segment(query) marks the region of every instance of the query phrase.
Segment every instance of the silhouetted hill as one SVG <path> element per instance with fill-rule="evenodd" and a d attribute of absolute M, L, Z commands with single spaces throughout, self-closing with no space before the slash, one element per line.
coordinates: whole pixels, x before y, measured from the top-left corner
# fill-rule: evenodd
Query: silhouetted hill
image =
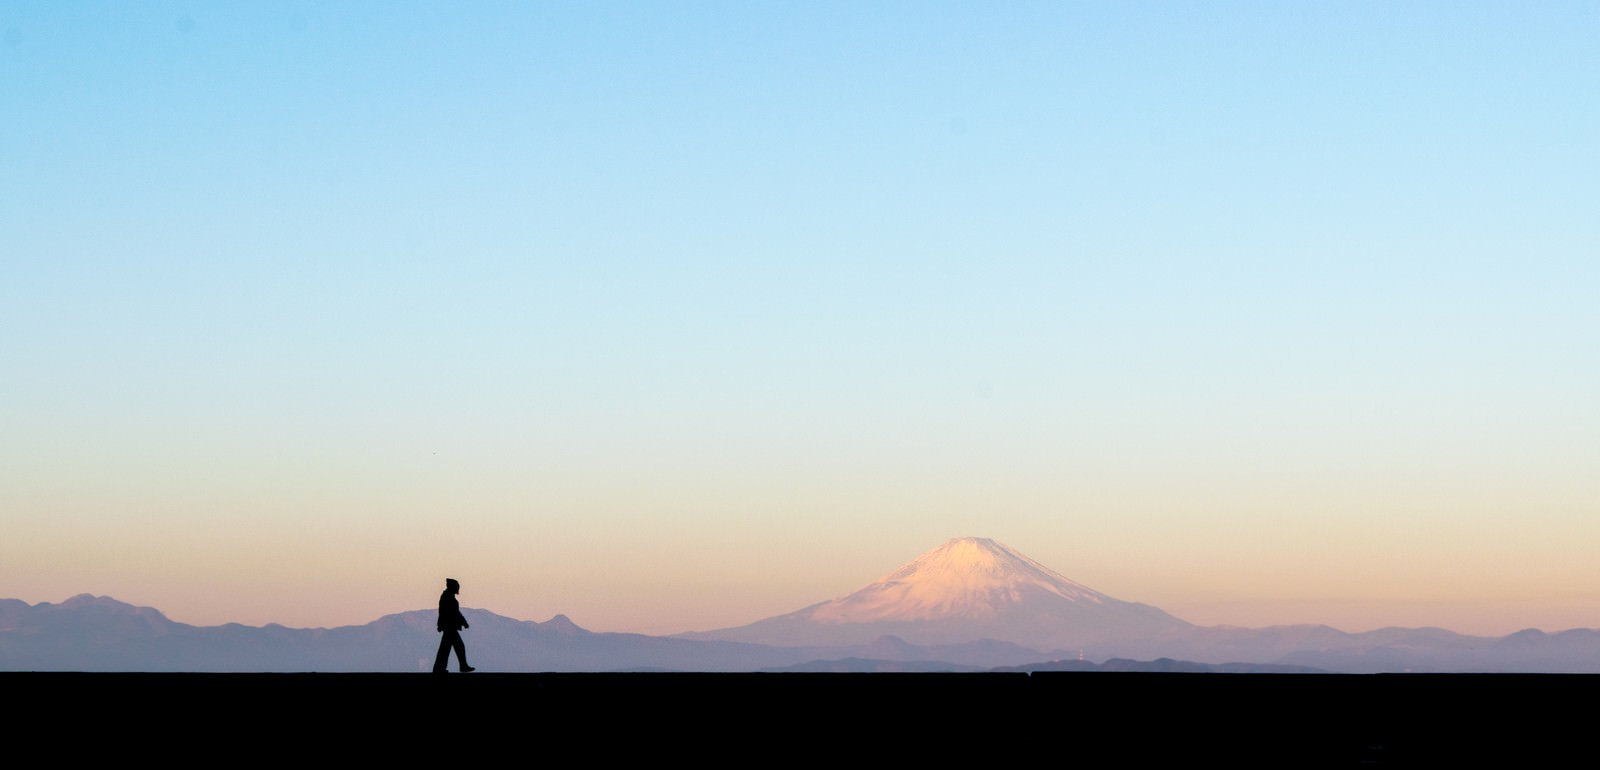
<path fill-rule="evenodd" d="M 274 624 L 261 627 L 230 624 L 205 628 L 174 622 L 152 608 L 134 606 L 106 597 L 79 595 L 58 604 L 29 605 L 13 599 L 0 603 L 0 670 L 67 671 L 324 672 L 413 672 L 430 670 L 438 642 L 434 609 L 389 614 L 365 625 L 297 630 Z M 786 647 L 587 631 L 560 614 L 543 623 L 513 619 L 479 609 L 462 609 L 472 626 L 465 634 L 471 660 L 484 671 L 756 671 L 782 668 L 817 660 L 859 657 L 905 661 L 936 660 L 951 668 L 971 669 L 1036 660 L 1041 653 L 1015 645 L 986 641 L 926 648 L 889 638 L 854 647 Z"/>
<path fill-rule="evenodd" d="M 1270 664 L 1238 663 L 1210 664 L 1164 658 L 1148 661 L 1114 658 L 1100 663 L 1084 660 L 1063 660 L 992 669 L 996 672 L 1134 672 L 1157 673 L 1217 673 L 1240 674 L 1326 674 L 1330 672 L 1308 667 Z"/>
<path fill-rule="evenodd" d="M 273 624 L 257 627 L 234 624 L 200 627 L 174 622 L 153 608 L 137 607 L 106 597 L 79 595 L 58 604 L 0 600 L 0 671 L 416 672 L 429 670 L 438 642 L 434 609 L 396 613 L 356 627 L 298 629 Z M 1044 671 L 1054 664 L 1073 671 L 1079 650 L 1040 650 L 1009 642 L 981 639 L 953 644 L 917 644 L 888 635 L 857 645 L 776 645 L 587 631 L 560 614 L 543 623 L 513 619 L 480 609 L 466 608 L 472 628 L 465 633 L 471 660 L 483 671 L 562 672 L 647 671 L 716 672 L 793 671 L 967 671 L 1003 668 Z M 1092 660 L 1179 661 L 1215 672 L 1316 670 L 1345 673 L 1600 673 L 1600 631 L 1585 628 L 1552 633 L 1530 629 L 1500 638 L 1474 637 L 1434 628 L 1412 629 L 1389 628 L 1352 634 L 1322 625 L 1258 628 L 1198 627 L 1149 639 L 1130 638 L 1080 655 Z"/>
<path fill-rule="evenodd" d="M 685 762 L 711 767 L 777 762 L 807 767 L 843 764 L 926 767 L 1053 763 L 1145 767 L 1326 767 L 1330 766 L 1553 767 L 1581 764 L 1591 741 L 1586 700 L 1593 692 L 1595 677 L 1536 675 L 1428 675 L 1220 674 L 1113 670 L 1088 672 L 975 673 L 521 674 L 170 674 L 0 673 L 8 708 L 6 727 L 18 754 L 48 750 L 79 764 L 126 763 L 129 756 L 169 753 L 197 762 L 248 756 L 250 763 L 463 764 L 591 758 L 609 764 L 652 766 Z"/>

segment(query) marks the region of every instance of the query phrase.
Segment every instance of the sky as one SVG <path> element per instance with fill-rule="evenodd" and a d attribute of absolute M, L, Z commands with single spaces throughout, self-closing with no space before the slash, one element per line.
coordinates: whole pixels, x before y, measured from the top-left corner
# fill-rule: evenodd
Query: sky
<path fill-rule="evenodd" d="M 463 605 L 539 622 L 561 613 L 590 630 L 665 633 L 740 625 L 852 592 L 954 536 L 992 537 L 1088 587 L 1205 625 L 1439 626 L 1482 635 L 1600 625 L 1600 31 L 1600 5 L 1586 2 L 827 2 L 8 2 L 0 3 L 0 596 L 37 603 L 89 592 L 159 609 L 180 622 L 340 626 L 434 605 L 445 576 L 461 580 Z"/>

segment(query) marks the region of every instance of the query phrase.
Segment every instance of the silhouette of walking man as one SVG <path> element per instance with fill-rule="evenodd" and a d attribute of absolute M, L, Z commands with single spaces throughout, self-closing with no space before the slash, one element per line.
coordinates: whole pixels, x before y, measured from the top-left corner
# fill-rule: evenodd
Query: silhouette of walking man
<path fill-rule="evenodd" d="M 446 673 L 450 651 L 454 649 L 462 674 L 476 670 L 467 664 L 464 643 L 458 631 L 470 627 L 460 610 L 456 596 L 460 590 L 459 582 L 452 578 L 446 578 L 446 587 L 439 600 L 439 614 L 436 628 L 442 635 L 433 670 L 437 674 Z"/>

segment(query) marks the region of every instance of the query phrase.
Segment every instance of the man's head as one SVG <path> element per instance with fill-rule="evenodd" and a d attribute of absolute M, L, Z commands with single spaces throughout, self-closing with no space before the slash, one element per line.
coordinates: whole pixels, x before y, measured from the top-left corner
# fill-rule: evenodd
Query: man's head
<path fill-rule="evenodd" d="M 459 593 L 460 587 L 458 581 L 452 578 L 446 578 L 446 587 L 449 592 L 454 593 Z"/>

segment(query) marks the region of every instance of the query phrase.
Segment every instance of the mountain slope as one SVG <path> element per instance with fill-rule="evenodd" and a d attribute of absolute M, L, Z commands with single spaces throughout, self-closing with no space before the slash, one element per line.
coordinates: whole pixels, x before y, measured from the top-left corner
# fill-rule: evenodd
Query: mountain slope
<path fill-rule="evenodd" d="M 745 626 L 681 635 L 687 638 L 726 640 L 778 645 L 861 644 L 889 634 L 917 644 L 948 644 L 984 639 L 1006 641 L 1043 650 L 1095 646 L 1126 638 L 1162 638 L 1191 629 L 1190 624 L 1149 605 L 1119 600 L 1070 580 L 1009 547 L 986 538 L 954 538 L 854 593 Z"/>

